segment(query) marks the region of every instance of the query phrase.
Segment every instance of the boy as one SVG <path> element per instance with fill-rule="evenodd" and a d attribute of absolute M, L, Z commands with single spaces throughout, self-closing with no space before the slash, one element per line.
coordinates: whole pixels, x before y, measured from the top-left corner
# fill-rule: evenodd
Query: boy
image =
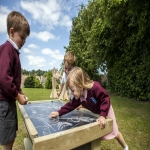
<path fill-rule="evenodd" d="M 64 71 L 65 71 L 62 76 L 62 80 L 61 83 L 62 81 L 61 85 L 60 90 L 57 94 L 58 96 L 59 97 L 63 89 L 63 88 L 65 85 L 67 78 L 68 75 L 70 71 L 74 68 L 75 64 L 76 57 L 75 56 L 73 52 L 68 51 L 68 53 L 67 51 L 64 57 Z M 69 91 L 70 97 L 70 102 L 72 100 L 73 96 L 71 93 L 70 89 Z M 82 108 L 82 105 L 79 106 L 75 109 L 80 110 L 78 109 Z"/>
<path fill-rule="evenodd" d="M 16 99 L 20 104 L 24 105 L 27 104 L 28 101 L 26 97 L 22 92 L 20 88 L 21 80 L 21 66 L 19 56 L 19 50 L 25 43 L 27 36 L 29 36 L 30 32 L 30 27 L 27 20 L 26 19 L 21 13 L 14 11 L 13 11 L 8 14 L 7 21 L 7 30 L 9 37 L 5 43 L 0 46 L 0 145 L 2 145 L 3 149 L 4 150 L 12 150 L 13 144 L 15 140 L 16 136 L 16 132 L 18 129 L 17 113 L 16 104 Z"/>
<path fill-rule="evenodd" d="M 64 72 L 62 76 L 62 78 L 60 90 L 57 94 L 58 96 L 59 97 L 64 87 L 67 77 L 68 73 L 69 75 L 69 71 L 71 71 L 71 70 L 74 66 L 76 58 L 74 54 L 71 52 L 67 52 L 64 57 Z M 70 95 L 70 99 L 72 99 L 71 94 Z"/>

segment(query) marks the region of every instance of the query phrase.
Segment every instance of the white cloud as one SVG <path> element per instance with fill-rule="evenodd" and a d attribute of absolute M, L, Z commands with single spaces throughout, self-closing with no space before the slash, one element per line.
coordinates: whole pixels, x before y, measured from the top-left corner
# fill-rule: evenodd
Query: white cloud
<path fill-rule="evenodd" d="M 49 65 L 53 67 L 54 65 L 55 67 L 56 61 L 54 60 L 53 59 L 50 63 L 49 61 Z"/>
<path fill-rule="evenodd" d="M 0 28 L 0 33 L 4 32 L 2 33 L 7 32 L 7 28 L 6 21 L 7 15 L 8 15 L 10 11 L 7 7 L 3 6 L 0 6 L 0 25 L 1 23 Z"/>
<path fill-rule="evenodd" d="M 29 44 L 28 47 L 32 49 L 38 49 L 40 47 L 34 44 Z"/>
<path fill-rule="evenodd" d="M 50 39 L 55 40 L 59 39 L 57 38 L 59 37 L 56 37 L 51 33 L 47 31 L 42 31 L 44 32 L 35 33 L 37 32 L 31 32 L 30 37 L 33 37 L 43 41 L 46 42 Z"/>
<path fill-rule="evenodd" d="M 40 68 L 45 66 L 46 61 L 43 57 L 37 56 L 28 55 L 27 58 L 29 62 L 29 65 L 32 66 L 40 67 Z"/>
<path fill-rule="evenodd" d="M 62 2 L 64 1 L 58 0 L 45 0 L 31 1 L 27 0 L 29 1 L 22 1 L 21 0 L 20 5 L 22 8 L 30 13 L 33 20 L 41 24 L 48 29 L 54 29 L 54 27 L 59 26 L 64 26 L 70 29 L 72 24 L 72 21 L 69 15 L 65 15 L 65 11 L 71 10 L 66 7 L 64 7 L 65 5 L 66 4 Z"/>
<path fill-rule="evenodd" d="M 51 56 L 51 57 L 56 59 L 57 60 L 63 60 L 64 55 L 61 54 L 59 50 L 52 50 L 48 48 L 44 49 L 42 49 L 41 53 L 47 55 Z"/>
<path fill-rule="evenodd" d="M 23 52 L 26 53 L 31 53 L 31 50 L 26 48 L 23 48 Z"/>
<path fill-rule="evenodd" d="M 70 19 L 70 17 L 66 15 L 65 14 L 60 22 L 61 27 L 62 26 L 65 26 L 69 29 L 67 30 L 71 30 L 72 22 Z"/>

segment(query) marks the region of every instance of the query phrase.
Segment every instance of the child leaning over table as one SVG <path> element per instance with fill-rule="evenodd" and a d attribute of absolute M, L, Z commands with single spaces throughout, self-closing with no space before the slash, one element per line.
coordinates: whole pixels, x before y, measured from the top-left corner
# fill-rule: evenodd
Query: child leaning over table
<path fill-rule="evenodd" d="M 16 132 L 18 129 L 17 111 L 16 106 L 16 98 L 19 103 L 23 105 L 27 104 L 28 101 L 26 97 L 22 92 L 20 88 L 21 82 L 21 66 L 19 56 L 20 52 L 19 51 L 25 43 L 27 36 L 29 36 L 30 32 L 30 27 L 27 20 L 26 19 L 21 13 L 15 11 L 11 11 L 13 12 L 10 12 L 7 18 L 7 30 L 9 37 L 5 43 L 0 46 L 0 145 L 2 145 L 2 149 L 5 150 L 12 150 L 13 145 L 16 137 Z"/>
<path fill-rule="evenodd" d="M 67 103 L 63 106 L 61 108 L 58 112 L 52 112 L 50 115 L 50 117 L 54 117 L 61 116 L 65 114 L 70 112 L 80 105 L 82 104 L 83 107 L 91 111 L 96 114 L 99 114 L 100 116 L 97 120 L 98 124 L 100 125 L 102 129 L 105 128 L 106 122 L 106 117 L 109 117 L 113 119 L 113 131 L 109 134 L 106 135 L 102 137 L 102 140 L 106 140 L 116 138 L 119 143 L 122 146 L 123 150 L 128 150 L 128 147 L 124 140 L 124 139 L 121 133 L 118 131 L 118 127 L 116 121 L 115 116 L 112 105 L 110 103 L 110 99 L 108 95 L 104 89 L 103 89 L 99 83 L 100 82 L 90 80 L 89 76 L 80 68 L 78 67 L 74 67 L 70 72 L 67 78 L 66 84 L 66 88 L 68 88 L 71 90 L 73 97 L 72 101 L 71 101 Z"/>

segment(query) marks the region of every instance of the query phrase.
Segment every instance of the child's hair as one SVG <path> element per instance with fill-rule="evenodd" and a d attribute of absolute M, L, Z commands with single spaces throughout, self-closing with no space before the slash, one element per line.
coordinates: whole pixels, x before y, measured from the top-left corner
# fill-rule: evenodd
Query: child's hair
<path fill-rule="evenodd" d="M 74 67 L 69 73 L 68 78 L 67 76 L 66 86 L 67 90 L 70 84 L 70 82 L 73 82 L 75 86 L 85 89 L 90 89 L 91 87 L 92 82 L 93 84 L 93 80 L 91 80 L 87 73 L 85 71 L 78 67 Z"/>
<path fill-rule="evenodd" d="M 31 34 L 30 33 L 30 27 L 27 20 L 26 19 L 21 13 L 16 11 L 13 11 L 9 13 L 7 19 L 7 32 L 9 36 L 9 34 L 11 26 L 14 30 L 14 32 L 22 31 L 28 34 L 27 35 Z"/>
<path fill-rule="evenodd" d="M 67 52 L 66 53 L 64 57 L 64 64 L 66 61 L 69 65 L 70 64 L 74 66 L 76 58 L 74 54 L 72 54 L 74 53 L 69 51 Z"/>

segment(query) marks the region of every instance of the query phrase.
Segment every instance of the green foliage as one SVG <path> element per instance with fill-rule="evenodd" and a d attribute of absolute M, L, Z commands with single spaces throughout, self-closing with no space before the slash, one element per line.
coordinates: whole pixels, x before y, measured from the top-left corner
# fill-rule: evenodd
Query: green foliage
<path fill-rule="evenodd" d="M 150 42 L 149 35 L 150 19 L 149 21 L 150 11 L 150 2 L 145 0 L 146 1 L 137 1 L 139 0 L 132 1 L 128 0 L 119 2 L 111 0 L 106 2 L 102 1 L 104 16 L 104 23 L 105 21 L 104 28 L 105 34 L 99 32 L 99 36 L 101 41 L 99 44 L 100 49 L 100 53 L 105 57 L 102 59 L 106 61 L 108 72 L 108 77 L 111 90 L 118 93 L 120 95 L 125 96 L 139 100 L 143 100 L 145 101 L 150 100 L 148 96 L 150 92 L 149 83 L 150 85 L 150 77 L 149 73 L 150 69 L 150 65 L 149 61 L 150 59 L 149 42 Z M 105 50 L 101 49 L 105 45 Z M 102 38 L 103 35 L 103 40 Z"/>
<path fill-rule="evenodd" d="M 84 69 L 89 75 L 93 80 L 100 80 L 97 69 L 98 71 L 99 67 L 102 71 L 107 71 L 107 74 L 109 86 L 112 91 L 116 92 L 120 95 L 129 97 L 137 100 L 150 101 L 150 73 L 150 53 L 149 49 L 150 37 L 150 18 L 149 20 L 150 13 L 150 1 L 146 0 L 141 1 L 137 0 L 132 1 L 130 0 L 90 0 L 87 6 L 81 5 L 77 18 L 76 16 L 72 21 L 73 23 L 72 29 L 70 33 L 70 38 L 69 45 L 66 49 L 66 51 L 73 51 L 77 58 L 76 65 Z"/>
<path fill-rule="evenodd" d="M 35 86 L 35 77 L 32 75 L 30 76 L 25 79 L 24 86 L 26 88 L 34 88 Z"/>
<path fill-rule="evenodd" d="M 41 85 L 39 79 L 35 78 L 34 81 L 35 85 L 33 86 L 36 88 L 43 88 L 42 83 Z"/>
<path fill-rule="evenodd" d="M 43 71 L 39 69 L 37 70 L 28 71 L 24 69 L 21 69 L 23 75 L 34 75 L 41 76 L 45 76 L 45 73 L 47 73 L 47 71 Z"/>
<path fill-rule="evenodd" d="M 49 70 L 46 75 L 47 79 L 46 78 L 45 88 L 48 89 L 52 89 L 52 71 Z"/>
<path fill-rule="evenodd" d="M 70 34 L 70 40 L 69 45 L 66 49 L 66 51 L 71 51 L 75 54 L 77 59 L 75 63 L 76 65 L 84 69 L 93 80 L 99 80 L 98 70 L 99 66 L 98 67 L 97 59 L 93 59 L 93 57 L 88 49 L 88 48 L 89 32 L 91 28 L 92 24 L 95 14 L 92 14 L 93 10 L 92 9 L 91 10 L 93 4 L 91 2 L 91 6 L 89 3 L 89 7 L 90 9 L 88 9 L 84 6 L 82 4 L 79 12 L 78 17 L 73 18 L 72 22 L 73 24 L 72 30 Z M 97 9 L 99 9 L 98 7 Z"/>
<path fill-rule="evenodd" d="M 43 88 L 42 83 L 41 85 L 39 79 L 38 79 L 33 75 L 28 76 L 25 80 L 24 85 L 25 88 Z"/>

